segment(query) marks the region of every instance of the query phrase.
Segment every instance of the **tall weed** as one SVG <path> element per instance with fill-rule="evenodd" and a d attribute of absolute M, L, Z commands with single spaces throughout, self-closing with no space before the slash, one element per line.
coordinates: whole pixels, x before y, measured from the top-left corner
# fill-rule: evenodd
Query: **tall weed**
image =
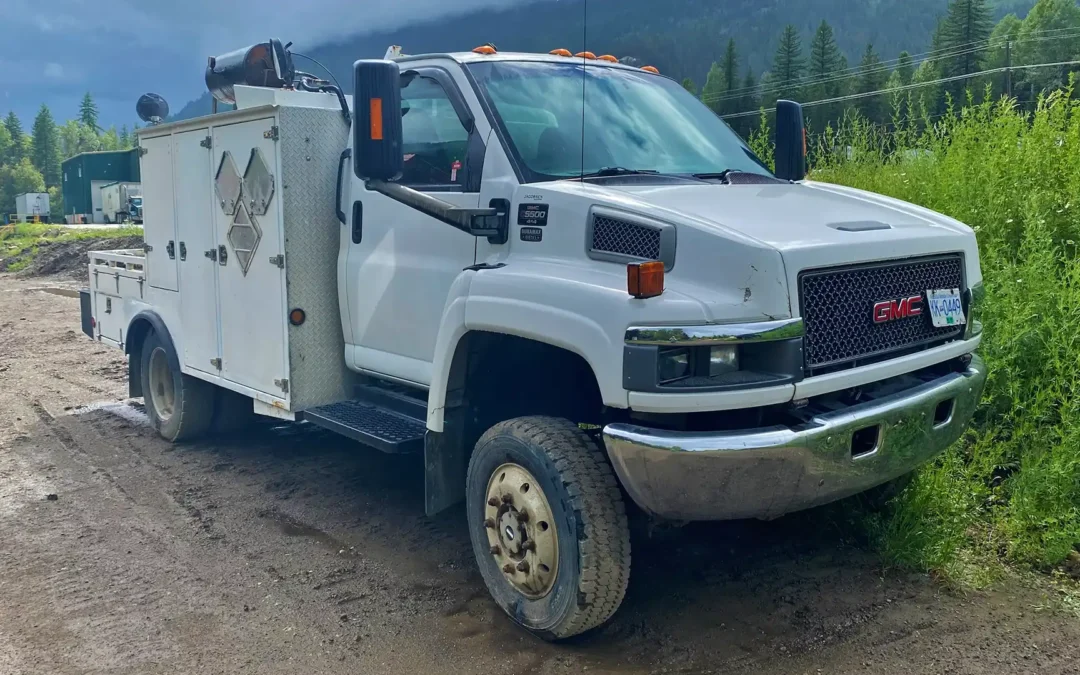
<path fill-rule="evenodd" d="M 1010 100 L 982 103 L 936 120 L 896 120 L 888 131 L 857 119 L 846 119 L 838 129 L 828 129 L 813 142 L 811 178 L 875 191 L 925 206 L 969 224 L 977 231 L 985 286 L 983 357 L 991 370 L 983 404 L 968 434 L 919 475 L 896 503 L 892 514 L 875 525 L 884 554 L 895 563 L 957 576 L 973 561 L 1004 560 L 1045 569 L 1061 562 L 1080 542 L 1080 257 L 1080 106 L 1069 89 L 1046 97 L 1031 115 L 1019 111 Z"/>

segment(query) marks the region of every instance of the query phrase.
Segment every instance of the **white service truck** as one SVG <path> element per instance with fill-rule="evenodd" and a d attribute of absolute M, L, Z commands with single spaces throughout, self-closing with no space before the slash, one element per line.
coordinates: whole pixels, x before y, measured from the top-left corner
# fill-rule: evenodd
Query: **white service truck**
<path fill-rule="evenodd" d="M 144 250 L 91 252 L 89 289 L 83 296 L 83 330 L 129 354 L 130 394 L 145 397 L 148 418 L 166 440 L 181 442 L 257 414 L 325 426 L 382 451 L 424 453 L 426 511 L 433 517 L 463 500 L 476 560 L 492 596 L 515 622 L 549 640 L 597 627 L 615 612 L 625 595 L 631 559 L 628 513 L 675 521 L 774 518 L 867 491 L 884 491 L 962 436 L 979 400 L 987 372 L 979 357 L 981 279 L 975 235 L 966 225 L 920 207 L 872 193 L 806 180 L 802 108 L 784 101 L 777 107 L 777 171 L 770 171 L 730 128 L 676 82 L 654 72 L 587 55 L 498 53 L 493 49 L 356 62 L 354 105 L 335 87 L 293 70 L 281 43 L 271 42 L 211 61 L 207 84 L 236 110 L 139 130 L 146 210 Z"/>
<path fill-rule="evenodd" d="M 101 200 L 104 219 L 106 223 L 124 223 L 130 221 L 136 223 L 142 223 L 142 206 L 141 185 L 137 182 L 113 182 L 101 187 Z"/>

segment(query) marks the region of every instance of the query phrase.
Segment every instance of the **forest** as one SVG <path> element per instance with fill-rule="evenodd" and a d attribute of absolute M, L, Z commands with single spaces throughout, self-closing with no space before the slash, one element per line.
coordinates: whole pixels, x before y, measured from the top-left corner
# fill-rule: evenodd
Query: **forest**
<path fill-rule="evenodd" d="M 43 104 L 36 115 L 28 133 L 14 112 L 9 112 L 0 122 L 0 222 L 14 212 L 16 195 L 32 192 L 48 192 L 52 214 L 62 214 L 61 161 L 80 153 L 92 151 L 129 149 L 135 145 L 134 134 L 124 125 L 118 132 L 115 127 L 103 128 L 99 125 L 97 108 L 91 94 L 87 91 L 82 100 L 77 118 L 58 124 L 47 106 Z"/>

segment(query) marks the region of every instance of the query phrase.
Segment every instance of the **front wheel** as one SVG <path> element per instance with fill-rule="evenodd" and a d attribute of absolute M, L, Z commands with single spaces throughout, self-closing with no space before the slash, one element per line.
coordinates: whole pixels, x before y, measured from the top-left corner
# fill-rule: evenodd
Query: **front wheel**
<path fill-rule="evenodd" d="M 472 546 L 485 583 L 497 603 L 516 622 L 543 639 L 554 640 L 570 637 L 601 625 L 616 612 L 625 594 L 630 572 L 630 539 L 626 513 L 617 481 L 605 457 L 590 437 L 568 420 L 543 417 L 526 417 L 503 422 L 489 429 L 478 442 L 470 461 L 467 479 L 467 509 Z"/>

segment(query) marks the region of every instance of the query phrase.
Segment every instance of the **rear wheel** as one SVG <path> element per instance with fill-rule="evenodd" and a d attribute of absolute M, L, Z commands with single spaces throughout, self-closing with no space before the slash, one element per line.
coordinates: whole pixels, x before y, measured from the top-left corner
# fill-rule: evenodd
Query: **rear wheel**
<path fill-rule="evenodd" d="M 552 640 L 570 637 L 601 625 L 613 615 L 623 600 L 629 577 L 630 541 L 626 514 L 618 484 L 605 457 L 592 440 L 573 423 L 559 418 L 527 417 L 500 423 L 484 434 L 471 457 L 467 480 L 467 509 L 472 546 L 482 575 L 495 601 L 516 622 L 542 638 Z"/>
<path fill-rule="evenodd" d="M 215 395 L 213 385 L 183 374 L 171 342 L 152 331 L 143 342 L 141 360 L 141 382 L 147 414 L 152 424 L 162 437 L 171 442 L 177 442 L 194 438 L 207 431 L 213 419 Z"/>

